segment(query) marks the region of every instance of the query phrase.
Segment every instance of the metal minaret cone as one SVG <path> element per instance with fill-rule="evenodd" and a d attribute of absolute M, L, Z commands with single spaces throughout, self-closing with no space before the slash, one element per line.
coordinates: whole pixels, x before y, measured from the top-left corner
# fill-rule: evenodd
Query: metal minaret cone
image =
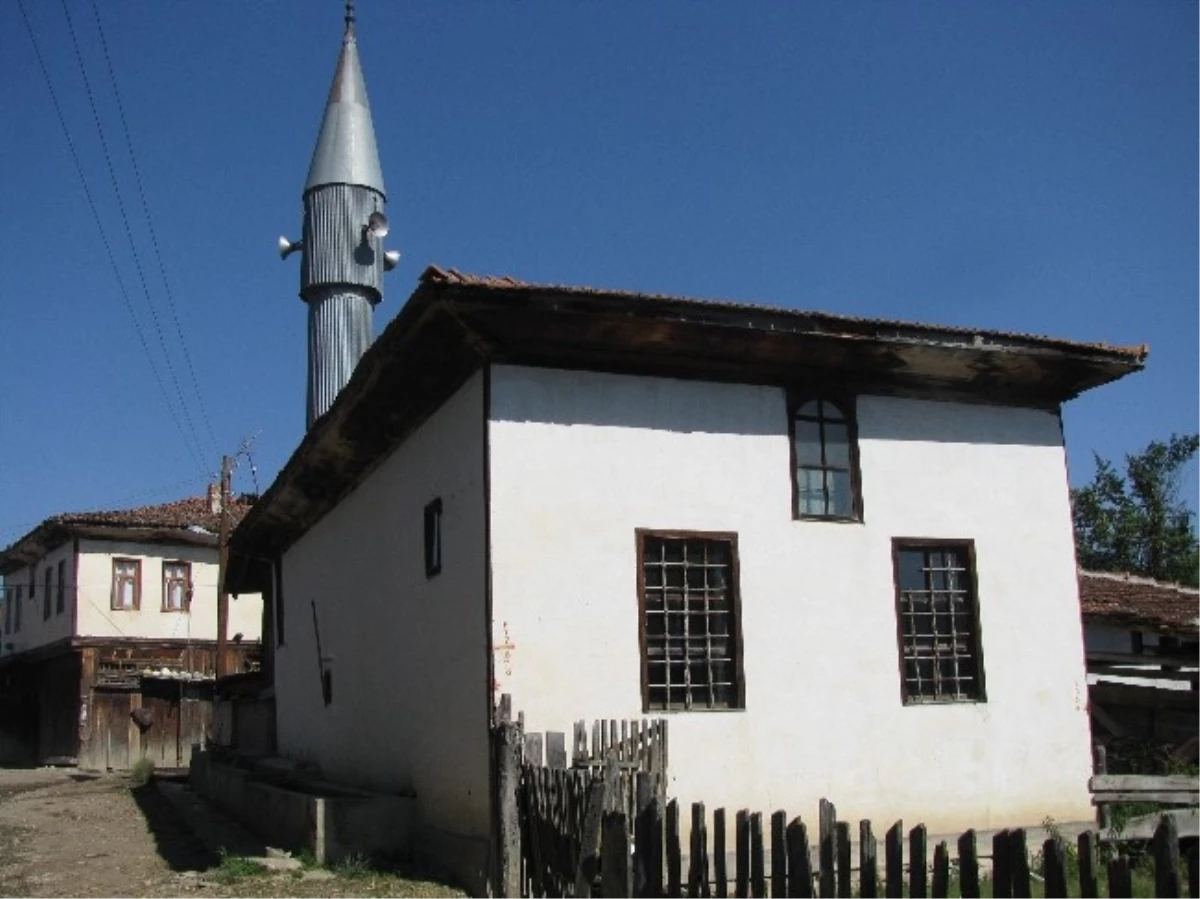
<path fill-rule="evenodd" d="M 383 296 L 383 272 L 395 264 L 395 253 L 385 255 L 382 242 L 388 227 L 383 213 L 386 197 L 367 95 L 358 53 L 353 2 L 347 2 L 342 46 L 303 193 L 304 218 L 302 243 L 282 249 L 284 255 L 296 248 L 302 249 L 300 296 L 309 307 L 307 427 L 328 410 L 372 341 L 372 312 Z"/>

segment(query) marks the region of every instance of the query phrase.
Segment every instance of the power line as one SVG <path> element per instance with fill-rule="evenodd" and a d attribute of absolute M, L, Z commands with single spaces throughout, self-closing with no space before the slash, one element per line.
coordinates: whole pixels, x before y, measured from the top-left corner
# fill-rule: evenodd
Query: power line
<path fill-rule="evenodd" d="M 152 300 L 116 174 L 86 68 L 82 56 L 73 23 L 66 0 L 62 0 L 62 7 L 65 15 L 72 44 L 99 139 L 104 160 L 109 173 L 123 227 L 127 236 L 136 271 L 151 318 L 152 324 L 177 398 L 184 423 L 200 456 L 205 454 L 197 436 L 192 418 L 176 375 L 161 327 L 156 305 Z"/>
<path fill-rule="evenodd" d="M 94 0 L 92 7 L 109 76 L 114 94 L 122 128 L 152 245 L 168 301 L 168 306 L 195 394 L 197 399 L 214 456 L 220 453 L 195 371 L 190 352 L 178 318 L 177 309 L 166 271 L 135 154 L 117 80 L 108 47 L 98 7 Z"/>
<path fill-rule="evenodd" d="M 22 0 L 17 0 L 17 5 L 34 49 L 36 59 L 51 98 L 53 106 L 82 186 L 88 206 L 100 234 L 101 240 L 115 277 L 119 291 L 132 320 L 140 343 L 173 421 L 183 440 L 193 461 L 207 480 L 208 472 L 196 450 L 188 440 L 149 347 L 120 272 L 111 244 L 104 229 L 97 207 L 86 178 L 40 48 Z"/>

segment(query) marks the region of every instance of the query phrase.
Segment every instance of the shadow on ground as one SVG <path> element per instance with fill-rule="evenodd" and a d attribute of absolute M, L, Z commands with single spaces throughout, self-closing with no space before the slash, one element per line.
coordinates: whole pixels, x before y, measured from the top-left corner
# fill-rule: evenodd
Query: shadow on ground
<path fill-rule="evenodd" d="M 131 792 L 153 835 L 158 853 L 174 871 L 205 870 L 218 865 L 220 860 L 191 829 L 181 816 L 159 790 L 153 781 L 134 788 Z"/>

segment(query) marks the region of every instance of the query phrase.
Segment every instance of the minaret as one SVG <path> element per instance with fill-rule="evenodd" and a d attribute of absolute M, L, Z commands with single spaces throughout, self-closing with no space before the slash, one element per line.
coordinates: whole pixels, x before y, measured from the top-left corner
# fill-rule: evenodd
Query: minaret
<path fill-rule="evenodd" d="M 382 300 L 383 272 L 396 266 L 400 253 L 383 251 L 382 241 L 389 227 L 383 211 L 386 198 L 367 95 L 355 37 L 353 0 L 347 0 L 342 47 L 303 194 L 304 217 L 302 242 L 279 238 L 280 255 L 284 258 L 297 249 L 302 251 L 300 296 L 309 307 L 307 417 L 306 428 L 328 410 L 372 341 L 372 310 Z"/>

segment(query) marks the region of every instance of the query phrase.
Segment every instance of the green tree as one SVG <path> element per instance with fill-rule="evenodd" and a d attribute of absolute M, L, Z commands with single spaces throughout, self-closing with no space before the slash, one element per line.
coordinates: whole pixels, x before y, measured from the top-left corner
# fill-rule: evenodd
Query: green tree
<path fill-rule="evenodd" d="M 1195 586 L 1200 578 L 1200 550 L 1192 512 L 1178 494 L 1183 467 L 1195 456 L 1200 445 L 1200 435 L 1172 435 L 1166 442 L 1153 441 L 1141 453 L 1125 455 L 1125 475 L 1119 474 L 1111 463 L 1095 454 L 1096 474 L 1090 485 L 1071 490 L 1077 551 L 1079 565 L 1088 570 L 1119 571 Z"/>

